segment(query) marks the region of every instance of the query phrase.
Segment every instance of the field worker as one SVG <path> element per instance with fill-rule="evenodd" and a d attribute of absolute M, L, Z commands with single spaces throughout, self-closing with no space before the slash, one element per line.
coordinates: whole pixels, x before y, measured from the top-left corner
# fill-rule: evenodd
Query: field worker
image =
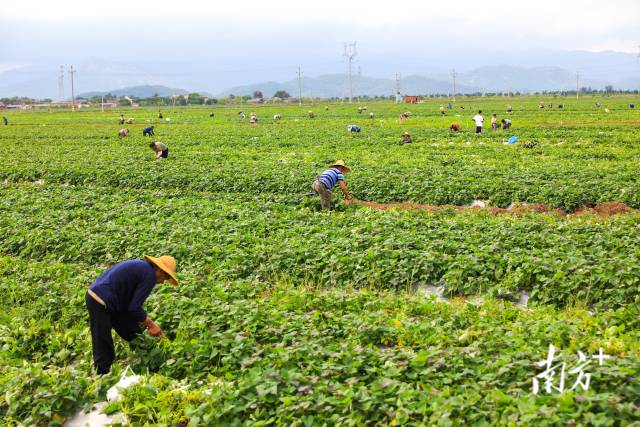
<path fill-rule="evenodd" d="M 483 124 L 483 119 L 482 112 L 480 109 L 478 112 L 472 119 L 475 123 L 476 127 L 476 134 L 480 133 L 482 132 Z"/>
<path fill-rule="evenodd" d="M 558 109 L 563 109 L 564 108 L 564 104 L 560 103 L 558 106 Z"/>
<path fill-rule="evenodd" d="M 212 118 L 216 115 L 214 113 L 210 113 L 209 116 L 211 118 Z"/>
<path fill-rule="evenodd" d="M 119 131 L 118 137 L 121 139 L 128 136 L 129 130 L 126 128 L 124 128 Z"/>
<path fill-rule="evenodd" d="M 402 143 L 406 144 L 411 143 L 412 143 L 412 139 L 409 133 L 405 131 L 402 136 Z"/>
<path fill-rule="evenodd" d="M 506 112 L 510 114 L 511 113 L 513 112 L 513 109 L 511 105 L 508 105 L 507 108 Z"/>
<path fill-rule="evenodd" d="M 168 156 L 168 149 L 167 145 L 161 142 L 153 142 L 149 144 L 149 147 L 155 152 L 156 156 L 156 160 L 158 160 L 161 158 L 167 158 Z"/>
<path fill-rule="evenodd" d="M 405 123 L 404 122 L 405 117 L 404 114 L 400 114 L 399 119 L 399 123 L 401 124 Z"/>
<path fill-rule="evenodd" d="M 347 201 L 353 199 L 348 190 L 344 181 L 344 173 L 351 171 L 342 160 L 337 160 L 331 167 L 323 172 L 312 184 L 312 189 L 314 193 L 320 196 L 321 210 L 330 210 L 331 206 L 332 190 L 335 185 L 338 184 Z"/>
<path fill-rule="evenodd" d="M 310 110 L 308 112 L 308 117 L 310 118 L 314 118 L 315 116 L 314 112 Z"/>
<path fill-rule="evenodd" d="M 369 113 L 369 118 L 372 119 L 374 119 L 374 113 L 372 112 Z"/>
<path fill-rule="evenodd" d="M 127 120 L 127 124 L 133 124 L 134 122 L 134 118 L 128 118 Z"/>
<path fill-rule="evenodd" d="M 115 352 L 111 330 L 114 329 L 119 336 L 129 342 L 142 332 L 141 324 L 145 325 L 152 336 L 163 336 L 163 331 L 148 316 L 143 307 L 145 301 L 155 286 L 166 281 L 174 285 L 178 284 L 175 274 L 176 270 L 176 260 L 170 256 L 163 256 L 156 258 L 145 255 L 143 260 L 129 260 L 121 262 L 111 267 L 97 279 L 93 283 L 88 289 L 85 298 L 87 310 L 89 314 L 94 366 L 99 375 L 109 374 L 115 357 Z"/>
<path fill-rule="evenodd" d="M 600 102 L 595 102 L 595 106 L 596 108 L 600 108 L 601 105 Z"/>
<path fill-rule="evenodd" d="M 355 125 L 348 125 L 347 128 L 348 132 L 354 133 L 358 133 L 362 130 L 361 129 L 359 126 Z"/>
<path fill-rule="evenodd" d="M 446 115 L 445 114 L 445 110 L 444 106 L 441 105 L 439 108 L 439 110 L 442 116 Z"/>
<path fill-rule="evenodd" d="M 451 102 L 449 102 L 447 106 L 448 109 L 451 110 L 452 110 L 453 106 Z"/>
<path fill-rule="evenodd" d="M 491 123 L 492 131 L 496 131 L 498 126 L 497 123 L 497 115 L 494 113 L 491 118 Z"/>
<path fill-rule="evenodd" d="M 459 124 L 457 123 L 452 123 L 449 129 L 453 132 L 457 132 L 460 131 L 461 128 Z"/>
<path fill-rule="evenodd" d="M 544 104 L 545 103 L 541 102 L 539 104 L 539 109 L 544 109 L 545 107 L 544 108 Z"/>
<path fill-rule="evenodd" d="M 122 125 L 125 123 L 125 119 L 123 115 L 121 115 L 119 119 L 119 124 Z"/>
<path fill-rule="evenodd" d="M 329 106 L 325 106 L 325 111 L 328 111 L 329 110 Z"/>
<path fill-rule="evenodd" d="M 273 116 L 273 120 L 275 121 L 280 120 L 282 116 L 280 114 L 276 114 Z"/>
<path fill-rule="evenodd" d="M 158 113 L 157 117 L 160 119 L 164 118 L 163 117 L 163 113 L 162 115 L 161 111 L 158 111 Z"/>
<path fill-rule="evenodd" d="M 635 104 L 629 104 L 629 108 L 631 109 L 635 109 Z"/>
<path fill-rule="evenodd" d="M 3 116 L 3 122 L 6 127 L 8 124 L 8 118 L 5 116 Z"/>
<path fill-rule="evenodd" d="M 253 120 L 256 124 L 258 121 L 258 117 L 256 113 L 251 113 L 250 118 L 250 120 Z"/>
<path fill-rule="evenodd" d="M 363 110 L 363 109 L 362 107 L 358 107 L 357 112 L 359 114 L 361 114 Z"/>
<path fill-rule="evenodd" d="M 507 119 L 502 119 L 501 121 L 502 125 L 502 129 L 504 130 L 506 129 L 510 129 L 511 125 L 511 120 Z"/>
<path fill-rule="evenodd" d="M 154 126 L 149 126 L 145 128 L 143 130 L 143 136 L 154 136 Z"/>

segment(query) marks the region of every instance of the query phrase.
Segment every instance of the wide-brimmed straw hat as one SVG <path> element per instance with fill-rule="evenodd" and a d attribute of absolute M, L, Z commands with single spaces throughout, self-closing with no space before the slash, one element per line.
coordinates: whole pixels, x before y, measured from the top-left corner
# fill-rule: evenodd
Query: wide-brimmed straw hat
<path fill-rule="evenodd" d="M 170 256 L 162 256 L 157 258 L 152 256 L 144 255 L 144 259 L 150 262 L 155 266 L 170 276 L 169 282 L 174 285 L 178 285 L 178 281 L 175 275 L 176 271 L 176 262 L 174 258 Z"/>
<path fill-rule="evenodd" d="M 408 131 L 407 133 L 406 130 L 403 134 L 403 136 L 409 136 L 410 135 Z"/>
<path fill-rule="evenodd" d="M 330 167 L 334 167 L 339 166 L 344 167 L 347 172 L 350 172 L 350 168 L 346 166 L 346 165 L 343 160 L 336 160 L 332 166 Z"/>

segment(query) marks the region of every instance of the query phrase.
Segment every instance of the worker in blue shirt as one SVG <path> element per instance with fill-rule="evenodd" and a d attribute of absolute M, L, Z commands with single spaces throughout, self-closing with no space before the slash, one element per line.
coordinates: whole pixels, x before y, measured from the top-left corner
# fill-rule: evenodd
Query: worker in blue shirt
<path fill-rule="evenodd" d="M 312 189 L 314 193 L 320 196 L 321 210 L 330 210 L 331 208 L 332 189 L 338 184 L 347 201 L 353 199 L 346 186 L 343 174 L 350 171 L 349 169 L 342 160 L 337 160 L 331 167 L 323 172 L 312 184 Z"/>
<path fill-rule="evenodd" d="M 170 256 L 162 256 L 157 258 L 145 255 L 143 260 L 131 260 L 123 261 L 113 266 L 104 273 L 88 288 L 85 299 L 90 321 L 94 366 L 99 375 L 108 374 L 115 359 L 115 352 L 111 330 L 115 330 L 117 334 L 125 340 L 130 341 L 142 332 L 141 324 L 145 325 L 152 336 L 163 336 L 162 330 L 148 316 L 142 306 L 156 284 L 168 281 L 175 285 L 179 284 L 175 276 L 176 268 L 176 260 Z"/>
<path fill-rule="evenodd" d="M 154 126 L 149 126 L 145 128 L 143 130 L 143 136 L 154 136 Z"/>
<path fill-rule="evenodd" d="M 361 130 L 360 126 L 354 125 L 348 125 L 347 128 L 348 131 L 352 133 L 359 133 Z"/>

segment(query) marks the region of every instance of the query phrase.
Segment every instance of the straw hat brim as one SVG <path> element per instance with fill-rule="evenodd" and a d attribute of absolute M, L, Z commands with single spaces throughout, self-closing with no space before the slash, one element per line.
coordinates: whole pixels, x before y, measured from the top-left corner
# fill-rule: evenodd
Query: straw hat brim
<path fill-rule="evenodd" d="M 352 170 L 349 167 L 343 164 L 334 164 L 330 167 L 337 167 L 339 166 L 345 168 L 346 173 L 347 172 L 349 172 Z"/>
<path fill-rule="evenodd" d="M 178 285 L 178 281 L 176 277 L 174 272 L 170 271 L 162 262 L 159 258 L 154 257 L 146 255 L 144 255 L 144 259 L 150 262 L 157 267 L 170 276 L 169 281 L 172 285 Z"/>

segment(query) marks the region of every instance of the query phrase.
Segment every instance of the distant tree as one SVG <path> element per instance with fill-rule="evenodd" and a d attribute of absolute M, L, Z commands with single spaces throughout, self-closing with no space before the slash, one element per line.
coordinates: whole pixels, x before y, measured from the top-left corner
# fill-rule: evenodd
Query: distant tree
<path fill-rule="evenodd" d="M 253 98 L 263 98 L 263 92 L 258 90 L 253 92 Z"/>
<path fill-rule="evenodd" d="M 286 99 L 291 97 L 291 96 L 287 91 L 283 90 L 278 90 L 273 96 L 273 97 L 277 97 L 282 99 Z"/>
<path fill-rule="evenodd" d="M 42 101 L 46 103 L 48 103 L 52 102 L 52 99 L 48 98 L 44 98 Z"/>
<path fill-rule="evenodd" d="M 606 85 L 605 88 L 605 92 L 609 94 L 613 92 L 613 86 L 611 85 Z"/>
<path fill-rule="evenodd" d="M 123 97 L 119 99 L 119 106 L 131 106 L 131 102 L 127 99 Z"/>
<path fill-rule="evenodd" d="M 234 99 L 235 97 L 235 95 L 233 94 L 229 94 L 228 97 L 230 99 Z"/>
<path fill-rule="evenodd" d="M 208 98 L 206 102 L 206 105 L 210 105 L 217 104 L 219 102 L 218 99 L 214 98 Z"/>

